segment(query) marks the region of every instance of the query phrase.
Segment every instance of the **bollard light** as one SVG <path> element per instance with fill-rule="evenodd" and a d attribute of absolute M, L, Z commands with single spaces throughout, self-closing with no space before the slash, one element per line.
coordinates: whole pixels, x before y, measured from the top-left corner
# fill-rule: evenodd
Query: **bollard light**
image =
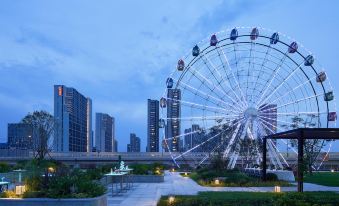
<path fill-rule="evenodd" d="M 217 185 L 221 184 L 220 183 L 219 179 L 215 179 L 215 182 L 213 182 Z"/>
<path fill-rule="evenodd" d="M 186 171 L 184 174 L 186 177 L 188 175 Z"/>
<path fill-rule="evenodd" d="M 175 197 L 174 196 L 170 196 L 168 200 L 168 201 L 170 204 L 174 203 L 175 199 Z"/>
<path fill-rule="evenodd" d="M 53 173 L 54 173 L 55 169 L 53 167 L 49 167 L 48 170 L 48 172 Z"/>
<path fill-rule="evenodd" d="M 15 191 L 16 195 L 22 195 L 26 190 L 26 189 L 25 185 L 19 185 L 15 186 Z"/>
<path fill-rule="evenodd" d="M 279 186 L 275 186 L 274 188 L 274 192 L 281 192 L 281 187 Z"/>
<path fill-rule="evenodd" d="M 336 171 L 333 169 L 331 169 L 332 174 L 334 172 Z"/>

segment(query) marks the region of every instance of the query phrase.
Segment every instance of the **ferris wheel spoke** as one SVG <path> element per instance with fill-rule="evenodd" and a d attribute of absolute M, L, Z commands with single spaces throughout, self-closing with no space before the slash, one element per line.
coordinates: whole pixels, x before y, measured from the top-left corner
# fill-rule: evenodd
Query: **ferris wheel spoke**
<path fill-rule="evenodd" d="M 285 107 L 289 105 L 298 103 L 302 101 L 309 100 L 309 99 L 316 98 L 325 94 L 317 94 L 319 95 L 314 95 L 300 99 L 290 102 L 286 103 L 287 104 L 280 105 L 277 107 L 276 107 L 273 109 L 279 109 L 277 108 Z M 263 112 L 272 110 L 273 108 L 269 109 L 261 110 L 259 111 L 262 112 Z"/>
<path fill-rule="evenodd" d="M 217 45 L 217 50 L 219 59 L 223 68 L 225 75 L 225 77 L 223 77 L 221 76 L 223 82 L 227 82 L 225 80 L 226 77 L 228 81 L 228 84 L 226 84 L 233 93 L 238 100 L 243 106 L 244 107 L 246 107 L 246 105 L 236 93 L 235 90 L 235 88 L 233 88 L 231 83 L 229 83 L 230 81 L 228 80 L 230 80 L 227 74 L 227 70 L 226 69 L 223 61 L 221 57 L 220 51 L 220 47 L 218 46 Z"/>
<path fill-rule="evenodd" d="M 270 80 L 268 86 L 265 85 L 268 83 L 265 84 L 263 88 L 263 92 L 261 92 L 261 95 L 258 101 L 257 102 L 257 106 L 258 106 L 264 96 L 270 87 L 273 81 L 276 77 L 276 76 L 284 63 L 286 58 L 286 53 L 285 53 L 283 58 L 280 60 L 279 64 L 275 69 L 273 73 L 273 77 Z"/>
<path fill-rule="evenodd" d="M 235 132 L 233 132 L 233 134 L 227 145 L 227 146 L 223 153 L 223 157 L 224 159 L 227 158 L 233 144 L 235 139 L 236 139 L 236 137 L 238 134 L 241 124 L 240 121 L 237 125 L 236 130 L 235 128 Z"/>
<path fill-rule="evenodd" d="M 270 120 L 279 122 L 290 125 L 292 123 L 290 122 L 285 121 L 281 120 L 277 119 L 279 118 L 275 119 L 271 118 L 260 115 L 257 116 L 260 118 L 261 118 L 265 119 L 269 121 Z M 280 129 L 283 131 L 283 130 L 281 127 Z"/>
<path fill-rule="evenodd" d="M 269 46 L 266 51 L 265 54 L 265 56 L 259 70 L 259 75 L 258 73 L 257 80 L 256 79 L 255 84 L 253 88 L 256 88 L 260 75 L 263 73 L 264 66 L 268 61 L 267 57 L 268 57 L 271 50 L 271 46 Z"/>
<path fill-rule="evenodd" d="M 202 90 L 199 90 L 190 85 L 183 82 L 180 82 L 179 86 L 182 88 L 186 89 L 189 88 L 193 94 L 197 94 L 198 93 L 204 96 L 205 97 L 199 96 L 202 98 L 214 104 L 214 105 L 221 106 L 219 102 L 225 104 L 223 105 L 228 106 L 238 112 L 242 112 L 239 109 L 232 104 L 228 103 L 221 99 L 201 91 Z M 218 102 L 218 103 L 215 103 L 209 100 L 210 98 L 213 99 Z M 180 85 L 183 84 L 184 86 Z"/>
<path fill-rule="evenodd" d="M 188 150 L 181 154 L 173 158 L 175 159 L 175 160 L 192 151 L 198 148 L 214 139 L 216 137 L 223 133 L 223 132 L 224 131 L 220 132 L 213 136 L 209 138 L 205 141 Z M 237 120 L 236 123 L 234 123 L 231 125 L 230 125 L 231 127 L 235 125 L 236 124 L 239 124 L 237 123 L 243 119 L 241 118 Z"/>
<path fill-rule="evenodd" d="M 233 102 L 239 106 L 239 107 L 243 109 L 245 108 L 244 105 L 240 105 L 238 101 L 234 100 L 232 97 L 227 95 L 226 93 L 226 91 L 221 84 L 223 82 L 223 78 L 220 73 L 216 68 L 208 57 L 207 55 L 202 55 L 201 58 L 203 61 L 206 67 L 207 67 L 209 71 L 212 75 L 220 87 L 221 88 L 222 88 L 224 94 L 228 96 L 227 97 Z M 213 72 L 214 71 L 218 74 L 221 79 L 222 80 L 218 80 L 214 74 Z M 207 63 L 208 61 L 209 63 L 213 68 L 213 71 L 210 68 Z M 205 56 L 206 60 L 204 60 L 203 56 L 204 58 Z"/>
<path fill-rule="evenodd" d="M 190 121 L 196 119 L 207 120 L 211 120 L 228 119 L 235 119 L 233 118 L 226 118 L 229 117 L 239 117 L 239 115 L 223 115 L 221 116 L 201 116 L 191 117 L 187 117 L 171 118 L 163 118 L 166 120 L 188 120 Z"/>
<path fill-rule="evenodd" d="M 284 97 L 290 93 L 298 89 L 299 88 L 300 88 L 310 82 L 316 78 L 316 76 L 314 76 L 314 77 L 307 80 L 301 84 L 298 85 L 292 89 L 287 91 L 287 92 L 281 95 L 277 98 L 272 101 L 271 104 L 272 104 Z"/>
<path fill-rule="evenodd" d="M 166 98 L 164 99 L 179 103 L 182 105 L 190 105 L 190 107 L 193 107 L 199 109 L 206 110 L 214 112 L 225 113 L 226 115 L 228 111 L 229 112 L 233 110 L 228 110 L 220 107 L 216 107 L 208 106 L 187 101 L 181 100 L 170 98 Z M 224 112 L 221 112 L 222 111 Z"/>
<path fill-rule="evenodd" d="M 315 114 L 313 115 L 327 114 L 327 111 L 323 111 L 321 112 L 287 112 L 283 113 L 285 112 L 281 113 L 280 112 L 274 113 L 265 113 L 266 116 L 266 114 L 269 115 L 274 114 L 278 115 L 287 116 L 291 116 L 306 115 L 310 115 Z"/>
<path fill-rule="evenodd" d="M 248 97 L 248 91 L 249 83 L 249 79 L 251 75 L 250 73 L 252 68 L 252 62 L 251 64 L 252 60 L 251 62 L 252 59 L 253 45 L 255 43 L 251 42 L 251 45 L 249 53 L 250 53 L 249 58 L 248 66 L 246 82 L 246 91 L 245 89 L 246 100 Z M 248 100 L 248 102 L 251 102 L 251 100 Z"/>
<path fill-rule="evenodd" d="M 200 130 L 196 130 L 198 131 L 194 131 L 187 133 L 181 134 L 173 137 L 163 138 L 166 140 L 171 140 L 171 139 L 183 137 L 187 135 L 195 134 L 201 132 Z M 223 123 L 217 123 L 219 124 L 215 125 L 202 129 L 205 130 L 209 130 L 213 128 L 222 126 L 225 124 Z M 236 118 L 232 121 L 239 121 L 243 118 L 242 117 L 240 118 Z"/>
<path fill-rule="evenodd" d="M 216 89 L 224 95 L 230 98 L 229 95 L 228 95 L 222 90 L 217 86 L 210 81 L 210 80 L 205 77 L 199 72 L 191 67 L 191 70 L 192 68 L 193 72 L 189 69 L 190 73 L 196 77 L 200 82 L 212 92 L 214 93 L 220 98 L 219 94 L 215 92 L 215 88 Z M 203 81 L 195 75 L 197 74 L 202 78 L 205 80 Z M 212 90 L 208 85 L 203 82 L 207 82 L 211 87 L 212 85 Z M 236 104 L 237 104 L 237 102 L 233 102 Z"/>
<path fill-rule="evenodd" d="M 211 137 L 205 141 L 195 146 L 179 155 L 173 158 L 175 159 L 175 160 L 181 157 L 194 150 L 205 144 L 221 134 L 223 132 L 219 132 L 219 133 Z"/>
<path fill-rule="evenodd" d="M 277 147 L 276 147 L 271 139 L 270 138 L 268 142 L 268 146 L 269 146 L 272 157 L 273 158 L 275 158 L 277 163 L 279 166 L 279 167 L 283 169 L 283 167 L 279 158 L 277 154 L 278 153 L 285 163 L 289 166 L 287 162 L 280 152 L 279 151 Z M 261 126 L 266 128 L 267 129 L 273 134 L 275 133 L 272 129 L 268 127 L 264 124 L 261 122 L 260 121 Z M 267 134 L 266 135 L 268 134 L 265 130 L 263 131 Z M 266 120 L 265 122 L 267 123 Z"/>
<path fill-rule="evenodd" d="M 243 92 L 237 79 L 236 79 L 232 70 L 232 67 L 231 67 L 227 57 L 224 51 L 222 50 L 221 49 L 224 58 L 232 75 L 234 80 L 236 83 L 240 93 L 246 106 L 248 106 L 247 99 L 245 97 Z M 236 51 L 235 54 L 236 56 Z"/>
<path fill-rule="evenodd" d="M 273 91 L 274 92 L 272 92 L 262 101 L 261 102 L 259 101 L 256 106 L 258 107 L 258 105 L 259 105 L 263 102 L 264 102 L 270 98 L 282 85 L 284 85 L 291 76 L 294 75 L 295 72 L 298 71 L 298 70 L 302 65 L 304 62 L 300 63 L 285 79 L 276 87 L 275 88 Z"/>

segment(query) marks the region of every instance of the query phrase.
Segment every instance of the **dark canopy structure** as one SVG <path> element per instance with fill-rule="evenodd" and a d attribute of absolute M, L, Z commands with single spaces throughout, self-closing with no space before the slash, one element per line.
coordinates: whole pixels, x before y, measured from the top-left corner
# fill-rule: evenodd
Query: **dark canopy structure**
<path fill-rule="evenodd" d="M 303 192 L 303 174 L 302 170 L 304 150 L 303 151 L 304 145 L 304 141 L 307 139 L 327 139 L 325 140 L 339 139 L 339 128 L 300 128 L 298 129 L 291 130 L 284 132 L 278 133 L 266 136 L 263 140 L 263 168 L 262 173 L 263 171 L 262 177 L 265 182 L 266 178 L 266 174 L 267 162 L 266 156 L 267 152 L 267 139 L 297 139 L 298 141 L 298 165 L 297 174 L 298 188 L 298 192 Z"/>

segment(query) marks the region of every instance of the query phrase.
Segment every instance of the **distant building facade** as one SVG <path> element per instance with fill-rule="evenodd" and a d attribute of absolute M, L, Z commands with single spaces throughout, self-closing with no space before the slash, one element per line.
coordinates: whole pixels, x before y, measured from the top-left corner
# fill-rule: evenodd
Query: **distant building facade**
<path fill-rule="evenodd" d="M 93 140 L 92 133 L 92 103 L 91 99 L 86 97 L 73 88 L 62 85 L 54 85 L 54 116 L 56 120 L 55 136 L 54 141 L 54 151 L 59 152 L 91 152 L 93 147 L 92 144 Z"/>
<path fill-rule="evenodd" d="M 135 135 L 137 134 L 131 133 L 130 136 L 130 142 L 131 143 L 127 144 L 127 152 L 140 152 L 140 138 Z"/>
<path fill-rule="evenodd" d="M 175 152 L 179 151 L 180 141 L 180 136 L 179 138 L 180 133 L 181 121 L 180 122 L 181 112 L 181 107 L 180 103 L 181 97 L 181 90 L 179 89 L 168 89 L 167 98 L 167 117 L 166 134 L 166 138 L 171 140 L 168 142 L 168 146 L 171 152 Z"/>
<path fill-rule="evenodd" d="M 101 113 L 96 113 L 96 123 L 95 138 L 96 142 L 95 143 L 96 147 L 96 151 L 105 152 L 113 152 L 114 144 L 114 118 L 107 114 Z"/>
<path fill-rule="evenodd" d="M 149 152 L 159 152 L 159 102 L 158 100 L 154 100 L 148 99 L 148 103 L 147 122 L 147 147 L 146 151 Z"/>
<path fill-rule="evenodd" d="M 33 150 L 34 148 L 35 141 L 33 137 L 33 128 L 30 124 L 18 123 L 12 123 L 8 124 L 8 147 L 12 149 L 22 149 Z"/>
<path fill-rule="evenodd" d="M 113 152 L 118 152 L 118 142 L 116 138 L 114 138 L 114 142 L 113 147 L 114 145 Z"/>
<path fill-rule="evenodd" d="M 264 104 L 259 107 L 259 109 L 260 115 L 263 120 L 262 122 L 264 126 L 263 127 L 266 132 L 266 134 L 270 134 L 278 132 L 277 131 L 277 104 Z"/>

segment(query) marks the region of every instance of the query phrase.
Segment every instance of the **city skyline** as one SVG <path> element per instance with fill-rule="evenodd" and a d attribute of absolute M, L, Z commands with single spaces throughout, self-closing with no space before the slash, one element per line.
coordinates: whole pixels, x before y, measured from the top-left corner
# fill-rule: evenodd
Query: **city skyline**
<path fill-rule="evenodd" d="M 322 32 L 329 32 L 334 39 L 339 33 L 338 22 L 333 20 L 337 18 L 336 10 L 338 2 L 327 3 L 302 1 L 296 2 L 291 7 L 291 1 L 282 2 L 274 1 L 267 3 L 260 1 L 232 1 L 228 2 L 216 1 L 202 2 L 195 4 L 184 2 L 165 2 L 154 13 L 142 8 L 149 7 L 156 2 L 135 3 L 125 15 L 117 8 L 129 6 L 129 2 L 102 2 L 97 8 L 85 1 L 80 9 L 76 4 L 69 4 L 69 8 L 63 8 L 63 3 L 55 2 L 48 5 L 40 2 L 19 2 L 15 3 L 8 1 L 0 10 L 0 23 L 3 29 L 0 35 L 1 48 L 0 87 L 0 142 L 7 141 L 7 123 L 18 122 L 29 112 L 42 109 L 53 114 L 53 95 L 52 88 L 54 84 L 64 84 L 77 89 L 93 99 L 93 112 L 104 112 L 116 117 L 116 133 L 120 151 L 126 151 L 130 131 L 134 131 L 141 137 L 141 147 L 143 152 L 147 142 L 147 98 L 159 99 L 166 88 L 165 80 L 174 68 L 178 59 L 189 52 L 194 44 L 207 37 L 214 32 L 237 26 L 247 26 L 256 25 L 280 31 L 298 40 L 318 57 L 326 70 L 335 89 L 339 89 L 339 83 L 334 78 L 339 75 L 335 60 L 339 53 L 337 46 L 332 44 L 333 38 L 322 38 Z M 142 12 L 140 21 L 149 23 L 138 26 L 132 14 Z M 316 7 L 319 11 L 316 16 L 311 14 Z M 282 18 L 268 18 L 280 14 Z M 337 142 L 334 150 L 339 151 Z M 298 18 L 288 14 L 298 14 Z M 118 12 L 110 12 L 112 8 Z M 55 11 L 62 11 L 63 15 Z"/>

